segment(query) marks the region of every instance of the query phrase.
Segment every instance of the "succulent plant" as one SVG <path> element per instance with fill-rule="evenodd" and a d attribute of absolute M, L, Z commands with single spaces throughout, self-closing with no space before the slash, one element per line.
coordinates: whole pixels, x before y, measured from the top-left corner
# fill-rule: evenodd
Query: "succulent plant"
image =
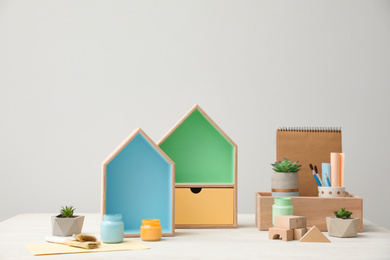
<path fill-rule="evenodd" d="M 275 164 L 270 164 L 273 166 L 273 170 L 276 172 L 286 172 L 284 173 L 291 172 L 297 172 L 301 169 L 299 168 L 303 165 L 298 165 L 298 161 L 294 162 L 292 162 L 287 158 L 283 158 L 283 160 L 278 162 L 273 163 Z"/>
<path fill-rule="evenodd" d="M 351 218 L 350 217 L 353 213 L 354 212 L 348 211 L 347 212 L 345 208 L 342 208 L 338 210 L 333 212 L 337 218 L 347 219 Z"/>
<path fill-rule="evenodd" d="M 67 207 L 69 206 L 67 206 L 63 207 L 62 205 L 62 208 L 60 212 L 62 217 L 68 218 L 72 218 L 75 210 L 76 209 L 72 206 Z"/>

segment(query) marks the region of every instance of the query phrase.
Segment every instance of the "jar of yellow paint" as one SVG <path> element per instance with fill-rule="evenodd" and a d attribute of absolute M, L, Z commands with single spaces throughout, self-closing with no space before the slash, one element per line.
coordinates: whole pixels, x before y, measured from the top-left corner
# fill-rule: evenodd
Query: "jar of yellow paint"
<path fill-rule="evenodd" d="M 140 229 L 140 235 L 142 240 L 147 241 L 158 241 L 161 239 L 162 233 L 162 228 L 160 224 L 160 220 L 158 219 L 143 219 L 142 221 L 142 225 Z"/>

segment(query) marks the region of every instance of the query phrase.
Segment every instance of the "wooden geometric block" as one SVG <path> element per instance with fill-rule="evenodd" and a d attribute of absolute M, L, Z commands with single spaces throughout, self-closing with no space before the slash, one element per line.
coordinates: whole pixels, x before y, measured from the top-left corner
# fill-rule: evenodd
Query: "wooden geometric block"
<path fill-rule="evenodd" d="M 279 228 L 288 229 L 306 228 L 306 217 L 302 216 L 295 216 L 289 215 L 287 216 L 275 216 L 275 227 Z"/>
<path fill-rule="evenodd" d="M 300 240 L 304 235 L 307 231 L 307 228 L 297 228 L 299 229 L 294 229 L 294 240 Z"/>
<path fill-rule="evenodd" d="M 325 242 L 330 243 L 331 241 L 315 226 L 314 226 L 298 241 L 303 242 Z"/>
<path fill-rule="evenodd" d="M 294 233 L 293 230 L 289 229 L 274 228 L 270 228 L 269 231 L 269 239 L 279 239 L 279 237 L 281 237 L 283 241 L 292 241 L 294 237 Z"/>

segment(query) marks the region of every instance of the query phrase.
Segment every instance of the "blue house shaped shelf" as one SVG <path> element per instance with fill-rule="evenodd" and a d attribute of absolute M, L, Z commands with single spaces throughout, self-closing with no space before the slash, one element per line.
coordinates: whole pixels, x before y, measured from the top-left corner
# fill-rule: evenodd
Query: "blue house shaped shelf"
<path fill-rule="evenodd" d="M 140 235 L 140 227 L 142 224 L 142 219 L 160 219 L 161 223 L 163 236 L 173 236 L 175 228 L 174 215 L 174 194 L 175 166 L 172 160 L 140 129 L 136 129 L 131 135 L 127 137 L 124 141 L 102 164 L 102 214 L 122 214 L 124 226 L 125 237 L 136 237 Z"/>

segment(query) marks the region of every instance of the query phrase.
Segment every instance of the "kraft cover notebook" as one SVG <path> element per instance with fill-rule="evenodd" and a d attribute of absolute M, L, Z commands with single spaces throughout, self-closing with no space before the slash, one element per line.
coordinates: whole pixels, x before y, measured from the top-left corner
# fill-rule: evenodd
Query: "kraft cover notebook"
<path fill-rule="evenodd" d="M 279 161 L 286 157 L 293 161 L 298 161 L 302 166 L 299 172 L 299 196 L 318 196 L 318 186 L 313 176 L 309 166 L 310 163 L 317 166 L 321 177 L 322 163 L 330 163 L 330 153 L 335 152 L 342 153 L 342 135 L 341 128 L 326 127 L 324 128 L 310 128 L 287 127 L 277 129 L 276 144 L 276 160 Z"/>

